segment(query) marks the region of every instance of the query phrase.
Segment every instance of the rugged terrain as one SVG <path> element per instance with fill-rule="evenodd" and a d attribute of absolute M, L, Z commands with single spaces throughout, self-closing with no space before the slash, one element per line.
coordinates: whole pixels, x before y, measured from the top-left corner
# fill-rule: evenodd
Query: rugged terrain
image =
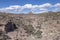
<path fill-rule="evenodd" d="M 4 32 L 6 32 L 4 28 L 3 27 L 0 27 L 1 30 L 4 29 L 3 31 L 0 31 L 0 36 L 1 34 L 0 39 L 2 40 L 6 40 L 4 39 L 9 40 L 60 40 L 60 12 L 51 12 L 47 13 L 35 14 L 30 13 L 32 14 L 13 14 L 7 13 L 9 14 L 5 13 L 0 13 L 0 26 L 2 26 L 3 23 L 4 27 L 9 21 L 10 19 L 16 26 L 18 28 L 13 31 L 6 33 Z M 9 26 L 8 25 L 8 27 L 9 27 Z"/>

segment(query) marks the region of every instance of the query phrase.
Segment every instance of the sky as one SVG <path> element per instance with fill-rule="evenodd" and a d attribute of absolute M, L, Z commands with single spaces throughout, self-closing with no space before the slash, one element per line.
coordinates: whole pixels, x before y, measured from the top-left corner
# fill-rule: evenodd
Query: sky
<path fill-rule="evenodd" d="M 4 12 L 13 13 L 26 13 L 30 12 L 37 13 L 50 12 L 50 11 L 55 12 L 56 12 L 60 11 L 60 0 L 0 0 L 0 12 Z"/>

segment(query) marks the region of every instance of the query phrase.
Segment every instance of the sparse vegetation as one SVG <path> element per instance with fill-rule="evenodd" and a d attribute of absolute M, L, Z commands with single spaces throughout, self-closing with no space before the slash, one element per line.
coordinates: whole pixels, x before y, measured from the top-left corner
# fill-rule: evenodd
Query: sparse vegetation
<path fill-rule="evenodd" d="M 0 15 L 0 19 L 2 19 L 0 20 L 2 23 L 6 23 L 6 25 L 9 20 L 12 20 L 14 22 L 14 24 L 16 24 L 17 27 L 18 27 L 18 29 L 17 30 L 18 32 L 16 34 L 19 35 L 20 38 L 20 34 L 26 37 L 26 35 L 28 35 L 28 38 L 31 34 L 32 36 L 36 36 L 37 37 L 37 39 L 36 39 L 37 40 L 38 38 L 40 38 L 45 35 L 42 35 L 42 33 L 45 33 L 45 34 L 47 35 L 47 38 L 46 39 L 48 40 L 47 38 L 49 38 L 51 34 L 52 36 L 56 34 L 53 34 L 55 31 L 58 32 L 57 30 L 59 30 L 60 33 L 60 30 L 59 27 L 60 27 L 60 13 L 56 12 L 56 13 L 52 12 L 52 13 L 42 13 L 42 14 L 37 14 L 35 15 L 35 14 L 29 14 L 27 15 L 27 14 L 20 14 L 19 15 L 17 14 L 15 15 L 15 14 L 7 14 L 8 16 L 7 16 L 3 14 L 3 15 Z M 0 40 L 6 39 L 6 38 L 9 39 L 10 37 L 8 37 L 9 34 L 7 35 L 4 34 L 4 32 L 0 31 Z M 48 35 L 46 34 L 46 32 L 48 33 L 51 32 L 50 35 L 48 34 Z M 13 32 L 10 33 L 14 33 L 14 35 L 16 30 L 13 31 Z M 41 28 L 43 31 L 40 30 Z M 12 37 L 14 36 L 11 35 Z M 5 22 L 6 20 L 7 22 Z M 25 35 L 25 33 L 27 34 Z M 58 26 L 57 26 L 58 23 Z M 43 32 L 46 31 L 46 32 Z M 7 20 L 7 19 L 9 19 Z M 2 20 L 4 20 L 2 21 Z M 56 26 L 54 27 L 54 26 Z M 7 29 L 9 29 L 7 28 Z M 53 29 L 53 28 L 55 28 Z M 20 29 L 18 30 L 18 29 Z M 56 30 L 56 29 L 58 29 Z M 17 38 L 19 40 L 19 39 Z M 13 16 L 13 17 L 12 17 Z M 13 23 L 12 24 L 13 24 Z M 52 34 L 53 34 L 53 35 Z M 49 36 L 49 37 L 48 36 Z M 22 37 L 23 38 L 23 37 Z M 58 39 L 57 40 L 58 40 Z"/>
<path fill-rule="evenodd" d="M 41 38 L 42 37 L 41 33 L 42 35 L 42 31 L 39 30 L 35 33 L 33 34 L 37 36 L 37 38 Z"/>
<path fill-rule="evenodd" d="M 58 22 L 57 20 L 57 24 L 60 24 L 59 20 Z"/>
<path fill-rule="evenodd" d="M 35 30 L 33 26 L 31 25 L 26 25 L 28 26 L 24 26 L 24 30 L 26 30 L 26 33 L 30 34 L 30 35 L 34 33 Z"/>
<path fill-rule="evenodd" d="M 9 36 L 5 35 L 5 34 L 1 29 L 0 31 L 0 40 L 11 40 L 11 38 Z"/>

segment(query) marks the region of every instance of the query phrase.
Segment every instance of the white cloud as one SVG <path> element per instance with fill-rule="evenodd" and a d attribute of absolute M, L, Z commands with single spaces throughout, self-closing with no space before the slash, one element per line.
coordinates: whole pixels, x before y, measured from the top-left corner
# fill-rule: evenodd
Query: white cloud
<path fill-rule="evenodd" d="M 52 11 L 55 12 L 60 12 L 60 9 L 58 8 L 56 8 Z"/>
<path fill-rule="evenodd" d="M 39 13 L 48 13 L 48 11 L 42 11 Z"/>
<path fill-rule="evenodd" d="M 53 6 L 49 3 L 46 3 L 39 6 L 41 8 L 47 8 Z"/>
<path fill-rule="evenodd" d="M 59 8 L 60 8 L 60 3 L 58 3 L 53 6 Z"/>
<path fill-rule="evenodd" d="M 60 12 L 60 3 L 56 3 L 54 6 L 55 10 L 54 8 L 53 12 Z"/>
<path fill-rule="evenodd" d="M 60 9 L 60 3 L 57 3 L 53 5 L 49 3 L 45 3 L 45 4 L 38 5 L 26 4 L 22 6 L 18 5 L 13 5 L 8 7 L 2 8 L 0 8 L 0 11 L 5 12 L 9 12 L 16 13 L 14 12 L 18 13 L 22 12 L 22 14 L 24 9 L 30 9 L 28 10 L 31 11 L 35 13 L 36 12 L 37 13 L 48 12 L 48 10 L 53 10 L 49 8 L 52 8 L 53 6 L 56 7 L 52 9 L 55 9 L 52 11 L 56 11 L 57 9 L 57 12 L 59 7 Z M 25 11 L 26 11 L 27 10 L 25 10 Z"/>
<path fill-rule="evenodd" d="M 6 8 L 0 8 L 3 9 L 8 10 L 12 10 L 17 9 L 22 7 L 18 5 L 13 5 L 15 6 L 4 7 Z"/>
<path fill-rule="evenodd" d="M 4 9 L 11 10 L 21 8 L 21 6 L 17 5 L 13 5 L 15 6 L 10 6 Z"/>
<path fill-rule="evenodd" d="M 48 13 L 48 11 L 37 11 L 39 12 L 36 11 L 32 13 L 35 13 L 33 14 L 38 13 Z"/>
<path fill-rule="evenodd" d="M 25 8 L 32 8 L 32 4 L 26 4 L 22 7 Z"/>
<path fill-rule="evenodd" d="M 40 8 L 40 10 L 49 10 L 45 8 L 44 8 Z"/>
<path fill-rule="evenodd" d="M 13 13 L 18 12 L 21 8 L 22 7 L 18 5 L 15 5 L 7 7 L 3 8 L 0 8 L 0 11 L 3 12 L 12 12 Z M 13 12 L 13 11 L 14 11 L 15 12 Z"/>

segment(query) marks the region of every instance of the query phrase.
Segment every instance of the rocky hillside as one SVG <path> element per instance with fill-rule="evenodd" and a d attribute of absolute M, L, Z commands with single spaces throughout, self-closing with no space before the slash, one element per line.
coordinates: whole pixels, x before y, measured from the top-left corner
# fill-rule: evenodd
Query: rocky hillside
<path fill-rule="evenodd" d="M 60 40 L 60 12 L 49 12 L 49 13 L 41 13 L 41 14 L 7 14 L 7 13 L 0 13 L 0 27 L 2 23 L 3 25 L 6 25 L 9 22 L 9 20 L 11 20 L 11 22 L 13 22 L 16 25 L 17 29 L 14 29 L 14 31 L 11 31 L 11 32 L 5 33 L 6 31 L 3 31 L 3 32 L 1 31 L 2 33 L 0 33 L 1 36 L 0 37 L 1 40 L 4 40 L 4 37 L 6 40 Z M 9 30 L 9 29 L 6 29 Z M 9 27 L 9 25 L 8 26 Z M 12 26 L 12 27 L 14 27 Z M 11 29 L 11 27 L 10 28 Z M 3 35 L 3 34 L 5 34 Z M 6 26 L 5 26 L 6 27 Z M 0 28 L 1 29 L 1 28 Z M 5 36 L 4 36 L 5 35 Z M 7 37 L 6 37 L 7 36 Z"/>

